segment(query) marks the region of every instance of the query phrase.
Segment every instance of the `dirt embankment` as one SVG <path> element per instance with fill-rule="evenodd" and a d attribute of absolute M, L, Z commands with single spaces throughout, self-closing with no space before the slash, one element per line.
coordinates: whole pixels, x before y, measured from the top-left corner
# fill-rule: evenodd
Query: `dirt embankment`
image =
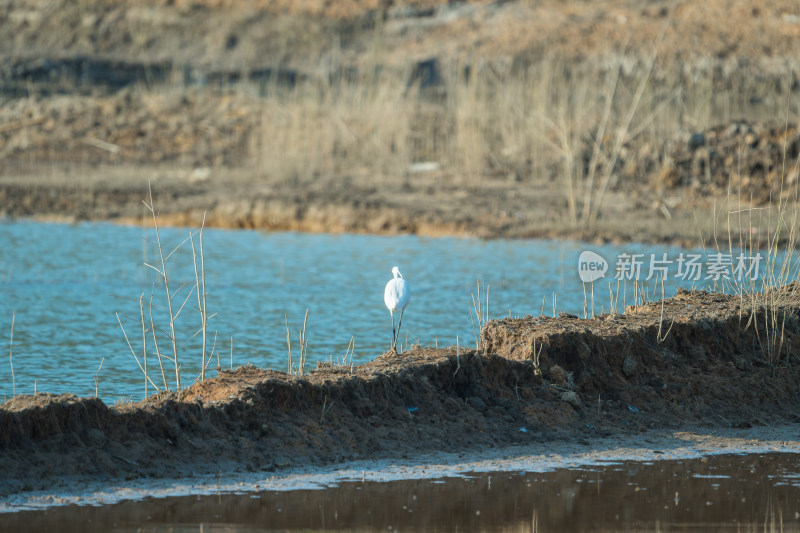
<path fill-rule="evenodd" d="M 156 154 L 175 149 L 163 157 L 162 166 L 141 160 L 130 166 L 115 166 L 111 160 L 118 156 L 92 148 L 85 141 L 93 138 L 91 113 L 80 135 L 62 142 L 42 141 L 41 150 L 79 151 L 88 149 L 97 166 L 82 177 L 28 175 L 0 177 L 0 216 L 64 220 L 106 220 L 149 225 L 150 217 L 142 205 L 151 182 L 162 224 L 197 226 L 205 219 L 207 226 L 285 231 L 387 234 L 464 235 L 488 238 L 561 237 L 613 242 L 651 241 L 690 245 L 710 239 L 720 224 L 717 211 L 723 205 L 745 223 L 731 228 L 734 236 L 745 235 L 760 247 L 774 234 L 765 220 L 775 217 L 763 209 L 781 202 L 793 213 L 799 184 L 797 161 L 800 154 L 800 128 L 794 123 L 738 121 L 694 133 L 682 132 L 660 144 L 648 137 L 636 138 L 620 153 L 618 163 L 622 174 L 609 190 L 600 220 L 594 226 L 572 225 L 567 216 L 567 197 L 558 177 L 533 184 L 501 180 L 485 180 L 467 184 L 451 180 L 442 174 L 408 174 L 394 181 L 367 176 L 317 175 L 313 180 L 279 181 L 256 177 L 244 169 L 213 170 L 202 166 L 192 170 L 176 169 L 171 161 L 187 155 L 168 143 L 141 148 L 142 153 Z M 181 137 L 181 131 L 191 130 L 194 114 L 169 110 L 163 116 L 182 116 L 169 136 Z M 236 156 L 242 140 L 233 135 L 212 149 L 228 158 Z M 582 145 L 581 160 L 590 160 L 593 148 L 588 142 Z M 133 130 L 147 130 L 147 115 L 142 115 Z"/>
<path fill-rule="evenodd" d="M 491 321 L 482 331 L 483 350 L 413 348 L 397 357 L 385 355 L 368 364 L 347 368 L 320 366 L 303 377 L 246 366 L 194 385 L 178 394 L 168 393 L 136 403 L 107 406 L 100 400 L 43 394 L 17 397 L 0 406 L 0 494 L 43 488 L 63 479 L 117 480 L 238 471 L 272 471 L 293 466 L 406 455 L 427 451 L 466 451 L 564 438 L 588 442 L 595 436 L 626 435 L 650 428 L 696 425 L 740 427 L 797 420 L 800 377 L 796 356 L 800 341 L 800 285 L 794 284 L 770 295 L 771 306 L 753 305 L 736 297 L 700 292 L 683 292 L 663 303 L 630 307 L 626 313 L 585 320 L 567 315 Z"/>

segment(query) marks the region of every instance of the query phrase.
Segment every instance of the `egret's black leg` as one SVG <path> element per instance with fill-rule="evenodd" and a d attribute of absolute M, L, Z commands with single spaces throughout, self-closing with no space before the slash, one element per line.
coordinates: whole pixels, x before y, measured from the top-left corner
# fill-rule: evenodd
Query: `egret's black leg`
<path fill-rule="evenodd" d="M 396 343 L 397 336 L 396 338 L 397 332 L 396 334 L 397 330 L 395 328 L 393 316 L 393 312 L 391 310 L 390 312 L 392 323 L 393 338 L 392 343 L 392 351 L 396 350 L 395 349 Z"/>
<path fill-rule="evenodd" d="M 402 318 L 404 310 L 401 310 L 397 329 L 397 333 L 395 334 L 395 338 L 393 347 L 396 347 L 397 337 L 399 334 L 402 321 Z"/>

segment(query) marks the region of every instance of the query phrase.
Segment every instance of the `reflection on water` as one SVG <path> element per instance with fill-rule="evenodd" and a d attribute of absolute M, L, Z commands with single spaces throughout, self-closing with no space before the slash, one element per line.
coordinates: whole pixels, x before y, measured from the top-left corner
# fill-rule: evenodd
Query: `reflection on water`
<path fill-rule="evenodd" d="M 394 265 L 399 265 L 412 287 L 412 300 L 403 320 L 402 344 L 442 345 L 475 343 L 471 307 L 477 279 L 488 284 L 491 317 L 553 313 L 553 294 L 557 293 L 557 310 L 583 315 L 584 291 L 577 273 L 578 256 L 587 248 L 606 256 L 613 276 L 615 248 L 544 240 L 496 240 L 348 235 L 316 235 L 206 229 L 204 236 L 208 310 L 216 315 L 209 322 L 209 344 L 215 344 L 220 366 L 239 365 L 249 362 L 262 367 L 286 370 L 286 317 L 294 335 L 300 328 L 306 308 L 310 311 L 308 327 L 309 361 L 341 360 L 352 337 L 355 343 L 354 362 L 365 362 L 388 350 L 391 340 L 391 321 L 383 302 L 383 289 Z M 158 254 L 152 229 L 101 224 L 60 225 L 29 222 L 0 222 L 0 340 L 9 338 L 12 313 L 16 312 L 13 347 L 17 392 L 73 392 L 80 395 L 95 395 L 95 374 L 100 364 L 100 396 L 107 400 L 143 397 L 144 382 L 114 315 L 119 312 L 135 350 L 141 352 L 140 296 L 146 309 L 154 290 L 155 326 L 168 331 L 163 292 L 156 273 L 143 263 L 157 264 Z M 195 278 L 189 242 L 168 261 L 176 309 L 189 296 L 177 324 L 184 384 L 199 374 L 199 335 L 189 340 L 200 326 L 196 297 L 188 292 Z M 190 229 L 163 228 L 161 238 L 167 253 L 187 238 Z M 608 282 L 600 280 L 594 295 L 596 312 L 609 311 Z M 11 395 L 10 365 L 0 364 L 0 399 Z M 678 250 L 665 247 L 628 245 L 624 251 L 677 255 Z M 628 296 L 619 297 L 619 308 L 632 301 L 633 287 L 628 285 Z M 668 279 L 666 295 L 674 294 L 673 279 Z M 170 352 L 164 332 L 160 351 Z"/>
<path fill-rule="evenodd" d="M 800 531 L 800 457 L 794 454 L 771 454 L 767 455 L 715 456 L 700 460 L 673 460 L 650 463 L 624 463 L 543 473 L 506 473 L 482 474 L 472 477 L 380 483 L 346 483 L 330 489 L 143 500 L 101 507 L 70 507 L 0 516 L 0 531 L 60 531 L 64 532 L 119 531 L 229 531 L 233 532 L 295 530 L 338 531 L 348 530 L 369 531 L 684 531 L 688 530 L 761 531 Z"/>

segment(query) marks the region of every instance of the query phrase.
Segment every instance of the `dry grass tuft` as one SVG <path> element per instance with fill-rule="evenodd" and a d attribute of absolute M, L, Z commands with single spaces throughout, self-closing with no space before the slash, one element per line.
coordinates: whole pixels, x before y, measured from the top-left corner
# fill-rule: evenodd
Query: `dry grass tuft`
<path fill-rule="evenodd" d="M 146 262 L 143 264 L 157 273 L 164 290 L 169 331 L 165 331 L 157 327 L 153 312 L 156 283 L 153 284 L 149 305 L 149 329 L 145 319 L 144 294 L 139 296 L 139 314 L 137 323 L 142 329 L 142 346 L 141 355 L 137 355 L 118 312 L 116 316 L 126 342 L 133 357 L 144 376 L 144 395 L 148 397 L 150 385 L 158 392 L 170 389 L 164 365 L 164 360 L 173 363 L 175 390 L 180 391 L 182 387 L 182 369 L 178 353 L 186 344 L 197 336 L 201 334 L 201 356 L 198 379 L 202 381 L 206 378 L 205 371 L 213 359 L 216 349 L 216 331 L 210 353 L 208 349 L 208 320 L 215 315 L 208 315 L 206 297 L 205 258 L 203 240 L 203 231 L 205 224 L 205 216 L 198 232 L 199 242 L 199 269 L 198 265 L 198 253 L 192 233 L 165 255 L 160 234 L 158 215 L 150 188 L 150 203 L 143 203 L 152 216 L 160 262 L 157 267 Z M 194 283 L 183 282 L 178 288 L 173 290 L 170 285 L 171 278 L 168 263 L 187 241 L 191 243 L 194 275 Z M 197 308 L 200 319 L 200 327 L 182 344 L 178 345 L 177 323 L 179 316 L 191 298 L 194 292 L 197 297 Z M 151 378 L 147 355 L 152 352 L 156 355 L 161 376 L 161 387 Z M 171 356 L 161 352 L 158 340 L 158 332 L 166 335 L 171 347 Z M 189 288 L 182 302 L 178 300 L 179 305 L 172 305 L 182 290 Z M 152 347 L 148 346 L 148 328 L 152 336 Z M 231 352 L 234 347 L 231 339 Z"/>

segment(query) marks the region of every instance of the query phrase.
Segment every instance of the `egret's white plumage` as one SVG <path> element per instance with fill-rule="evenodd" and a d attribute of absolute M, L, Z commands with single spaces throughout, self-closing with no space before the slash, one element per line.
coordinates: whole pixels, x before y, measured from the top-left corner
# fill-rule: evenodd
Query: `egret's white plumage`
<path fill-rule="evenodd" d="M 389 310 L 392 320 L 393 338 L 391 351 L 396 354 L 396 345 L 404 310 L 408 304 L 410 299 L 410 290 L 408 282 L 402 276 L 397 266 L 392 269 L 393 278 L 386 284 L 384 295 L 384 300 L 385 304 Z M 394 314 L 398 310 L 400 314 L 397 329 L 394 326 Z"/>

